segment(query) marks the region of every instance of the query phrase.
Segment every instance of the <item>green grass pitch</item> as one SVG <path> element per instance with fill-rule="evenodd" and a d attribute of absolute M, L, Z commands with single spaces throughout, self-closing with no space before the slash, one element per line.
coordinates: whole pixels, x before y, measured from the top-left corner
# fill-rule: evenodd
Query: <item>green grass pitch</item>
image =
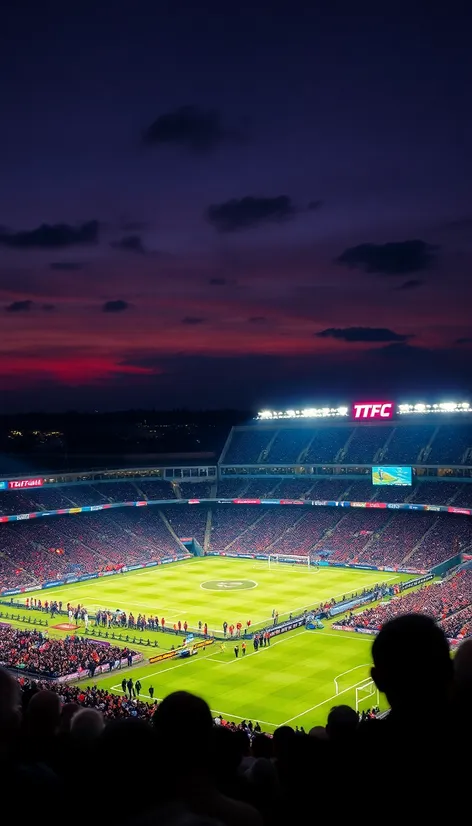
<path fill-rule="evenodd" d="M 138 666 L 94 680 L 100 686 L 121 693 L 121 679 L 130 674 L 142 681 L 141 699 L 149 699 L 149 685 L 154 686 L 154 696 L 159 699 L 176 690 L 188 690 L 204 697 L 214 712 L 237 721 L 245 718 L 259 721 L 269 731 L 285 723 L 307 727 L 324 723 L 331 706 L 340 703 L 355 704 L 355 686 L 369 677 L 372 637 L 336 632 L 328 622 L 323 630 L 309 631 L 301 628 L 272 640 L 272 645 L 255 653 L 249 640 L 245 657 L 234 658 L 234 644 L 229 639 L 223 652 L 218 641 L 187 660 L 168 660 L 151 666 L 146 660 L 156 649 L 140 648 L 146 659 Z M 309 568 L 280 564 L 269 569 L 267 562 L 210 557 L 55 588 L 28 595 L 83 604 L 92 613 L 97 609 L 120 609 L 165 617 L 167 624 L 186 620 L 190 628 L 207 621 L 210 630 L 221 632 L 223 620 L 231 623 L 251 621 L 253 627 L 269 621 L 274 608 L 281 619 L 334 597 L 340 598 L 380 581 L 398 582 L 409 577 L 400 574 L 337 568 Z M 176 638 L 171 635 L 144 631 L 143 640 L 157 638 L 161 648 L 168 648 Z M 375 696 L 365 699 L 365 708 L 376 701 Z M 342 674 L 337 684 L 340 694 L 336 695 L 334 678 Z"/>

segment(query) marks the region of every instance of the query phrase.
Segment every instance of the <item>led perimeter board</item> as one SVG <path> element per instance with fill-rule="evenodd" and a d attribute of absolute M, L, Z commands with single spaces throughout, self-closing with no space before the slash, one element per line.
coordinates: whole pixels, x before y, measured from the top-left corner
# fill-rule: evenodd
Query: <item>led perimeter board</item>
<path fill-rule="evenodd" d="M 374 466 L 372 469 L 372 484 L 378 486 L 412 486 L 412 467 L 392 466 Z"/>

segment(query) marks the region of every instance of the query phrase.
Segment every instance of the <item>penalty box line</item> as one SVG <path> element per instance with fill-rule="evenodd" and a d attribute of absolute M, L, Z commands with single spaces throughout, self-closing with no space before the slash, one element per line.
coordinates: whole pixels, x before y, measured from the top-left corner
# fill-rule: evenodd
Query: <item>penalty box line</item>
<path fill-rule="evenodd" d="M 148 675 L 143 676 L 143 680 L 149 680 L 151 677 L 160 675 L 164 673 L 188 666 L 193 660 L 191 657 L 189 661 L 166 668 Z M 235 714 L 214 709 L 211 709 L 212 713 L 235 718 L 240 720 L 249 719 L 246 717 L 242 717 Z M 121 684 L 117 684 L 109 689 L 115 693 L 122 695 L 124 694 Z M 278 725 L 258 718 L 258 722 L 276 729 Z M 156 698 L 158 697 L 151 698 L 150 695 L 144 693 L 139 695 L 152 700 L 157 700 L 159 703 L 163 698 Z M 209 659 L 211 655 L 207 655 L 201 659 Z"/>

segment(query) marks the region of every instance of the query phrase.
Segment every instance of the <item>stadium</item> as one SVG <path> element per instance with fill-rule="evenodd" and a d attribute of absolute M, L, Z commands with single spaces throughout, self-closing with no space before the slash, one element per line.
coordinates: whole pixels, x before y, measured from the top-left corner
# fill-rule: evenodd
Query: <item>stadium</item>
<path fill-rule="evenodd" d="M 237 726 L 249 720 L 269 734 L 283 726 L 310 728 L 325 724 L 330 707 L 342 702 L 362 714 L 382 712 L 389 706 L 370 676 L 372 640 L 388 619 L 417 611 L 433 617 L 453 647 L 472 634 L 472 407 L 468 403 L 408 404 L 368 401 L 345 406 L 261 412 L 251 424 L 232 428 L 217 465 L 123 469 L 0 479 L 0 661 L 27 686 L 34 680 L 56 688 L 70 701 L 93 707 L 90 685 L 96 685 L 106 716 L 151 716 L 157 702 L 175 690 L 188 690 L 206 699 L 215 718 Z"/>

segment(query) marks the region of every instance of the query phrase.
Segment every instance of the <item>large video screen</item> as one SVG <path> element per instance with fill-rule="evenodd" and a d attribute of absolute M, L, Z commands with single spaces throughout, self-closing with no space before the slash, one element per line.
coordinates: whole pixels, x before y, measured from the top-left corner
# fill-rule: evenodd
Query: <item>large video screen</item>
<path fill-rule="evenodd" d="M 392 466 L 374 466 L 372 469 L 372 484 L 379 486 L 412 486 L 412 467 Z"/>

